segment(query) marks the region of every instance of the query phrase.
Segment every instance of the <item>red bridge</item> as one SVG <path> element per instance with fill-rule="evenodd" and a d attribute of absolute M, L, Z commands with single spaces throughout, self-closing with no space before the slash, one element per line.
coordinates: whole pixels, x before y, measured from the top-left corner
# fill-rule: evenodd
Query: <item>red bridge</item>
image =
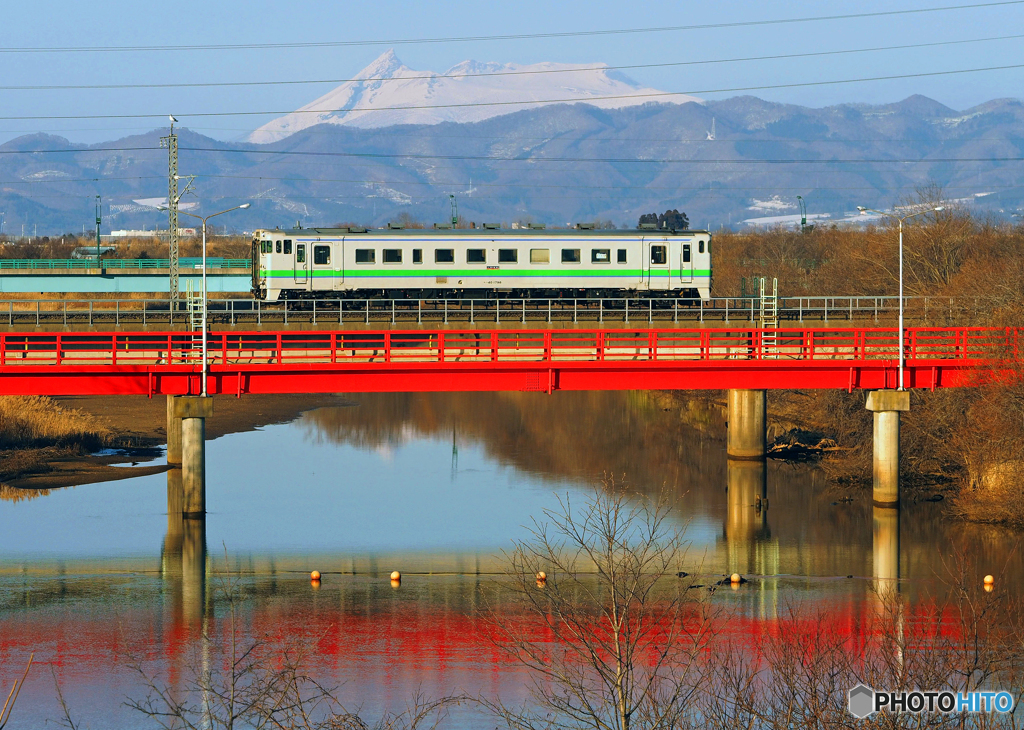
<path fill-rule="evenodd" d="M 869 329 L 784 329 L 476 330 L 215 332 L 208 334 L 210 394 L 349 392 L 621 390 L 659 389 L 891 388 L 897 385 L 898 332 L 895 328 Z M 0 333 L 0 395 L 156 394 L 199 394 L 202 364 L 199 333 L 109 332 L 101 333 Z M 929 388 L 978 385 L 981 373 L 1018 357 L 1021 329 L 960 327 L 906 329 L 906 387 Z"/>

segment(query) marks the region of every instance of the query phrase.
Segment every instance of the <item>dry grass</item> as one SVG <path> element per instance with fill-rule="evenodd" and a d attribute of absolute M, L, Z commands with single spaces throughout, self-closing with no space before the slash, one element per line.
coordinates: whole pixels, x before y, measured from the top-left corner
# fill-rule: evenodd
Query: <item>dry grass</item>
<path fill-rule="evenodd" d="M 95 451 L 111 443 L 113 435 L 91 416 L 76 410 L 63 407 L 50 398 L 41 396 L 24 397 L 0 396 L 0 480 L 14 479 L 28 473 L 46 472 L 54 460 Z M 0 482 L 0 499 L 15 502 L 40 496 L 46 490 L 26 490 L 10 487 Z"/>
<path fill-rule="evenodd" d="M 70 445 L 90 441 L 101 443 L 109 435 L 109 431 L 98 423 L 94 417 L 77 410 L 67 408 L 44 396 L 0 396 L 0 449 Z"/>

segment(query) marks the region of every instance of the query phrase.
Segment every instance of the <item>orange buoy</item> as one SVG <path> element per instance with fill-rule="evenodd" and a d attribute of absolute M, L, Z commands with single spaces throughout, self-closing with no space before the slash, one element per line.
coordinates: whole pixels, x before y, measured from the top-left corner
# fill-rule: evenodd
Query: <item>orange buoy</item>
<path fill-rule="evenodd" d="M 398 571 L 393 571 L 390 575 L 390 579 L 393 581 L 400 581 L 401 579 L 401 573 Z"/>
<path fill-rule="evenodd" d="M 317 581 L 321 580 L 321 575 L 320 571 L 316 570 L 313 570 L 310 575 L 311 580 Z"/>
<path fill-rule="evenodd" d="M 734 584 L 739 584 L 741 581 L 741 576 L 737 573 L 733 573 L 730 577 L 730 582 Z"/>
<path fill-rule="evenodd" d="M 990 586 L 994 584 L 994 576 L 993 576 L 989 574 L 984 577 L 983 581 L 986 586 Z"/>
<path fill-rule="evenodd" d="M 536 576 L 536 579 L 541 582 L 546 581 L 546 573 L 543 571 L 539 571 Z"/>

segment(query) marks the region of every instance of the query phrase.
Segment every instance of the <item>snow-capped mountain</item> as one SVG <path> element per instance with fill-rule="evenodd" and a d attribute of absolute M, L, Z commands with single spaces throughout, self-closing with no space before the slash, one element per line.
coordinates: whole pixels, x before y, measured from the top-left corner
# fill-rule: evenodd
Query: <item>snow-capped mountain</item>
<path fill-rule="evenodd" d="M 339 86 L 301 109 L 265 124 L 247 137 L 250 143 L 270 143 L 317 124 L 327 123 L 367 128 L 404 124 L 435 124 L 443 122 L 473 122 L 539 106 L 549 101 L 582 102 L 605 108 L 621 108 L 653 101 L 683 104 L 701 101 L 693 96 L 667 95 L 655 89 L 641 86 L 627 77 L 610 70 L 603 64 L 575 64 L 541 63 L 531 65 L 463 62 L 441 74 L 410 69 L 401 62 L 392 50 L 388 50 L 358 74 L 356 78 Z"/>

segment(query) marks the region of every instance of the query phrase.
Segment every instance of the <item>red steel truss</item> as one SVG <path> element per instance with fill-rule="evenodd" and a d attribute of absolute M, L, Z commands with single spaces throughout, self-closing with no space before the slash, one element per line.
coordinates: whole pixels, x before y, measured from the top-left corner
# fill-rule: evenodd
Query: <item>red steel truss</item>
<path fill-rule="evenodd" d="M 215 332 L 209 334 L 210 394 L 345 392 L 501 391 L 689 389 L 892 388 L 897 382 L 898 333 L 896 329 L 809 329 L 447 330 Z M 108 332 L 100 333 L 0 333 L 0 395 L 198 394 L 200 386 L 200 336 L 195 332 Z M 1003 363 L 1017 360 L 1020 329 L 956 327 L 952 328 L 909 328 L 906 333 L 906 385 L 911 388 L 972 386 L 1008 370 Z"/>

